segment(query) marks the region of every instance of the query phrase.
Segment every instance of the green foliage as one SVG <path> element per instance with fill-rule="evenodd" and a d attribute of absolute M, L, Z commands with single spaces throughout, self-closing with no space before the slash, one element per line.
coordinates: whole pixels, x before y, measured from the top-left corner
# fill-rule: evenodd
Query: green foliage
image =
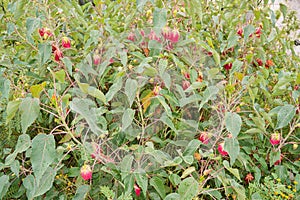
<path fill-rule="evenodd" d="M 31 1 L 2 1 L 0 13 L 0 127 L 1 148 L 0 153 L 0 198 L 8 199 L 174 199 L 298 199 L 300 188 L 299 162 L 300 124 L 299 112 L 300 82 L 299 66 L 300 58 L 293 49 L 290 33 L 299 29 L 299 23 L 285 5 L 281 4 L 277 13 L 270 9 L 271 1 L 185 1 L 127 0 L 123 1 L 95 0 L 80 6 L 76 0 L 54 1 Z M 282 29 L 275 25 L 281 15 L 284 19 Z M 92 172 L 81 170 L 81 166 L 90 166 Z M 85 180 L 88 176 L 90 172 L 93 178 Z"/>

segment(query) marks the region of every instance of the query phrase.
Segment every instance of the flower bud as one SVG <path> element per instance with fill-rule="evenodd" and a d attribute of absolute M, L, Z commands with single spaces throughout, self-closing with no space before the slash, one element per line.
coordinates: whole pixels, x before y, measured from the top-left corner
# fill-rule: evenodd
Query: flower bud
<path fill-rule="evenodd" d="M 219 153 L 223 156 L 227 156 L 228 154 L 229 153 L 224 150 L 224 142 L 223 142 L 218 145 L 218 149 Z"/>
<path fill-rule="evenodd" d="M 190 82 L 186 80 L 185 80 L 183 81 L 182 82 L 182 86 L 183 90 L 185 90 L 189 88 L 190 86 Z"/>
<path fill-rule="evenodd" d="M 63 37 L 62 40 L 62 46 L 65 48 L 70 48 L 71 46 L 71 42 L 69 38 L 67 37 Z"/>
<path fill-rule="evenodd" d="M 141 190 L 139 186 L 135 184 L 134 186 L 134 190 L 137 197 L 138 196 L 139 198 L 141 191 Z"/>
<path fill-rule="evenodd" d="M 157 85 L 158 86 L 155 86 L 153 90 L 153 93 L 156 97 L 158 95 L 161 89 L 161 87 Z"/>
<path fill-rule="evenodd" d="M 270 142 L 272 145 L 276 145 L 280 143 L 280 139 L 281 139 L 280 135 L 277 133 L 273 133 L 272 135 L 271 133 Z"/>
<path fill-rule="evenodd" d="M 229 71 L 232 67 L 232 63 L 228 63 L 223 66 L 225 69 L 225 70 Z"/>
<path fill-rule="evenodd" d="M 100 56 L 97 54 L 96 53 L 93 57 L 93 64 L 95 65 L 99 65 L 101 60 Z"/>
<path fill-rule="evenodd" d="M 81 176 L 84 180 L 88 180 L 92 178 L 92 171 L 90 165 L 89 165 L 86 164 L 82 166 L 80 170 L 80 174 Z"/>
<path fill-rule="evenodd" d="M 244 29 L 240 28 L 237 30 L 237 34 L 241 37 L 243 37 L 243 30 Z"/>
<path fill-rule="evenodd" d="M 54 56 L 56 61 L 60 61 L 61 58 L 63 58 L 63 54 L 62 51 L 61 51 L 58 49 L 57 48 L 54 52 Z"/>
<path fill-rule="evenodd" d="M 201 132 L 200 137 L 199 135 L 199 140 L 204 144 L 208 144 L 210 138 L 208 137 L 208 133 L 206 132 Z"/>

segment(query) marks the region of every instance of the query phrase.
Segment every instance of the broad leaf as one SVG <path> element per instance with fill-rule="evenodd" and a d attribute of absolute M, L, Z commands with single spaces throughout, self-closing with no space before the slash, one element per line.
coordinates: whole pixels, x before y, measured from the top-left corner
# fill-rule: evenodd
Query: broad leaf
<path fill-rule="evenodd" d="M 37 190 L 35 192 L 35 197 L 42 195 L 48 191 L 49 190 L 50 190 L 53 185 L 54 179 L 56 175 L 56 171 L 52 168 L 50 167 L 49 166 L 43 175 L 40 180 L 36 181 L 38 183 L 37 188 Z"/>
<path fill-rule="evenodd" d="M 42 44 L 39 44 L 38 46 L 40 58 L 41 65 L 45 64 L 47 62 L 50 57 L 52 52 L 52 48 L 50 44 L 46 43 Z"/>
<path fill-rule="evenodd" d="M 223 165 L 225 168 L 226 169 L 231 173 L 237 178 L 239 179 L 237 180 L 242 180 L 240 179 L 239 170 L 237 169 L 231 168 L 229 165 L 228 161 L 226 160 L 224 160 L 223 163 Z"/>
<path fill-rule="evenodd" d="M 276 129 L 279 129 L 284 127 L 288 125 L 291 121 L 295 115 L 296 111 L 294 106 L 292 105 L 284 105 L 286 106 L 282 106 L 277 114 L 277 122 Z"/>
<path fill-rule="evenodd" d="M 73 199 L 74 200 L 85 200 L 88 193 L 90 189 L 90 186 L 88 185 L 82 185 L 78 187 L 76 191 L 76 193 Z"/>
<path fill-rule="evenodd" d="M 137 92 L 138 85 L 137 81 L 129 78 L 129 79 L 126 80 L 125 87 L 125 93 L 128 99 L 129 105 L 129 107 L 131 107 L 136 95 L 136 90 Z"/>
<path fill-rule="evenodd" d="M 154 177 L 150 179 L 150 185 L 153 186 L 158 193 L 162 199 L 164 199 L 166 195 L 165 187 L 164 182 L 161 178 L 157 177 Z"/>
<path fill-rule="evenodd" d="M 22 132 L 25 133 L 30 125 L 35 121 L 38 116 L 40 110 L 39 101 L 39 100 L 40 99 L 27 97 L 28 98 L 23 99 L 19 107 L 19 108 L 21 115 L 21 122 Z"/>
<path fill-rule="evenodd" d="M 21 102 L 21 100 L 14 100 L 16 101 L 12 101 L 8 102 L 8 104 L 6 110 L 7 115 L 6 120 L 6 124 L 8 124 L 11 120 L 12 119 L 13 119 L 16 113 L 19 108 L 19 106 Z"/>
<path fill-rule="evenodd" d="M 19 136 L 16 147 L 15 148 L 15 152 L 17 153 L 21 153 L 27 150 L 31 145 L 31 143 L 30 136 L 26 134 L 23 134 Z"/>
<path fill-rule="evenodd" d="M 219 88 L 215 86 L 211 86 L 207 88 L 206 88 L 203 94 L 203 97 L 200 105 L 199 110 L 210 100 L 214 99 L 216 95 L 217 93 L 218 95 L 219 89 Z"/>
<path fill-rule="evenodd" d="M 53 135 L 39 134 L 32 141 L 32 152 L 30 158 L 32 164 L 32 168 L 37 181 L 37 185 L 39 185 L 39 181 L 45 181 L 41 179 L 43 175 L 46 171 L 50 165 L 55 159 L 56 157 L 55 142 L 54 137 Z"/>
<path fill-rule="evenodd" d="M 118 80 L 116 80 L 116 82 L 111 86 L 109 90 L 106 94 L 106 97 L 107 101 L 111 101 L 114 96 L 122 87 L 122 78 L 118 78 Z"/>
<path fill-rule="evenodd" d="M 181 200 L 180 195 L 176 193 L 170 193 L 172 194 L 168 194 L 164 199 L 165 200 Z"/>
<path fill-rule="evenodd" d="M 153 24 L 155 28 L 160 29 L 164 27 L 166 25 L 167 21 L 167 10 L 163 8 L 161 9 L 159 8 L 155 8 L 153 14 Z"/>
<path fill-rule="evenodd" d="M 144 195 L 145 196 L 146 196 L 148 184 L 148 179 L 146 175 L 146 173 L 140 172 L 142 173 L 138 172 L 135 174 L 135 178 L 137 183 L 140 188 L 141 186 L 142 191 Z"/>
<path fill-rule="evenodd" d="M 231 166 L 233 165 L 235 161 L 239 154 L 240 150 L 239 143 L 237 139 L 233 138 L 226 138 L 225 141 L 224 146 L 224 150 L 228 152 L 230 158 L 230 162 Z"/>
<path fill-rule="evenodd" d="M 9 181 L 9 176 L 5 175 L 2 175 L 0 178 L 0 199 L 2 199 L 5 195 L 8 189 L 10 184 Z"/>
<path fill-rule="evenodd" d="M 192 140 L 191 140 L 183 153 L 183 156 L 190 155 L 194 155 L 195 152 L 199 147 L 201 143 L 199 140 L 195 139 L 194 139 Z"/>
<path fill-rule="evenodd" d="M 180 199 L 193 199 L 198 193 L 198 182 L 192 177 L 191 177 L 184 179 L 180 184 L 178 190 L 179 195 L 180 193 Z"/>
<path fill-rule="evenodd" d="M 135 111 L 129 108 L 127 109 L 126 109 L 123 115 L 122 120 L 122 129 L 123 131 L 130 126 L 132 122 L 134 117 Z"/>
<path fill-rule="evenodd" d="M 46 82 L 43 82 L 43 83 L 35 85 L 32 85 L 30 88 L 30 92 L 31 92 L 33 97 L 35 98 L 39 98 L 40 97 L 40 93 L 42 92 L 46 85 Z"/>
<path fill-rule="evenodd" d="M 241 118 L 238 114 L 234 113 L 227 112 L 225 115 L 225 123 L 227 131 L 228 131 L 232 134 L 233 138 L 236 138 L 238 135 L 241 129 L 242 122 Z"/>

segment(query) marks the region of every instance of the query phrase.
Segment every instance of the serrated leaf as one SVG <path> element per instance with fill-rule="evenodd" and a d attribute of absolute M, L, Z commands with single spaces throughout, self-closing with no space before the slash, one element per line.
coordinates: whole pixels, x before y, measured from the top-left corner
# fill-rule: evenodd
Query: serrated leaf
<path fill-rule="evenodd" d="M 180 184 L 178 190 L 179 196 L 180 194 L 180 199 L 185 199 L 185 200 L 189 199 L 193 199 L 198 193 L 198 182 L 192 177 L 191 177 L 184 179 Z"/>
<path fill-rule="evenodd" d="M 231 166 L 233 165 L 235 161 L 239 154 L 240 150 L 239 143 L 237 139 L 235 138 L 226 138 L 225 141 L 224 146 L 224 150 L 228 152 L 230 158 L 230 162 Z"/>
<path fill-rule="evenodd" d="M 122 119 L 122 129 L 123 131 L 130 126 L 132 122 L 134 117 L 135 111 L 129 108 L 128 109 L 127 108 L 123 114 Z"/>
<path fill-rule="evenodd" d="M 131 107 L 136 95 L 136 90 L 137 92 L 138 85 L 137 81 L 129 78 L 129 79 L 126 80 L 125 87 L 125 93 L 128 99 L 129 105 L 129 107 Z"/>
<path fill-rule="evenodd" d="M 294 106 L 292 105 L 284 105 L 286 106 L 282 106 L 277 114 L 277 122 L 276 129 L 279 129 L 284 127 L 288 125 L 291 121 L 295 115 L 296 111 Z"/>
<path fill-rule="evenodd" d="M 32 162 L 32 167 L 35 177 L 36 177 L 37 185 L 40 185 L 39 182 L 44 174 L 50 165 L 55 159 L 56 157 L 55 143 L 54 136 L 52 135 L 40 134 L 33 138 L 32 143 L 32 152 L 30 156 L 31 164 Z"/>
<path fill-rule="evenodd" d="M 225 115 L 225 123 L 227 131 L 228 131 L 232 134 L 233 138 L 236 138 L 238 135 L 241 129 L 242 122 L 241 118 L 238 114 L 234 113 L 227 112 Z"/>
<path fill-rule="evenodd" d="M 150 179 L 150 185 L 153 186 L 158 193 L 162 199 L 164 199 L 166 195 L 165 187 L 164 182 L 161 178 L 157 177 L 154 177 Z"/>
<path fill-rule="evenodd" d="M 40 108 L 39 104 L 39 100 L 40 99 L 27 97 L 28 98 L 23 99 L 19 107 L 19 108 L 21 115 L 21 122 L 22 132 L 25 133 L 30 125 L 35 121 L 39 114 Z"/>

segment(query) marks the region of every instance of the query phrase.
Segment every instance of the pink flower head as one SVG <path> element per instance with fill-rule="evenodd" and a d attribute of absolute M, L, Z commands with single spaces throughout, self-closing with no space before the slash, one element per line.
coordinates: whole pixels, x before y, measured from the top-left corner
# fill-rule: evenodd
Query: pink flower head
<path fill-rule="evenodd" d="M 62 46 L 65 48 L 70 48 L 71 46 L 71 42 L 69 38 L 67 37 L 62 37 Z"/>
<path fill-rule="evenodd" d="M 161 42 L 160 38 L 159 38 L 153 30 L 151 30 L 149 36 L 148 35 L 150 41 L 151 40 L 155 40 L 159 42 Z"/>
<path fill-rule="evenodd" d="M 210 138 L 209 137 L 207 132 L 201 132 L 200 137 L 199 135 L 199 140 L 204 144 L 208 144 Z"/>
<path fill-rule="evenodd" d="M 138 196 L 139 198 L 141 191 L 141 190 L 139 186 L 135 184 L 134 186 L 134 190 L 137 197 Z"/>
<path fill-rule="evenodd" d="M 140 33 L 143 37 L 145 37 L 145 33 L 144 30 L 141 30 Z"/>
<path fill-rule="evenodd" d="M 239 28 L 237 31 L 237 34 L 241 37 L 243 37 L 243 28 Z"/>
<path fill-rule="evenodd" d="M 223 66 L 228 72 L 232 67 L 232 63 L 228 63 Z"/>
<path fill-rule="evenodd" d="M 158 85 L 156 86 L 155 86 L 153 90 L 153 93 L 156 97 L 158 95 L 161 89 L 162 88 Z"/>
<path fill-rule="evenodd" d="M 130 32 L 128 36 L 127 35 L 127 39 L 133 42 L 135 41 L 135 34 L 131 32 Z"/>
<path fill-rule="evenodd" d="M 175 29 L 169 34 L 169 38 L 167 38 L 171 41 L 169 42 L 176 43 L 180 40 L 179 39 L 180 35 L 178 30 L 176 29 Z"/>
<path fill-rule="evenodd" d="M 88 180 L 92 178 L 92 171 L 90 165 L 89 165 L 86 164 L 82 166 L 80 170 L 80 174 L 81 176 L 84 180 Z"/>
<path fill-rule="evenodd" d="M 228 154 L 229 153 L 224 150 L 224 142 L 223 142 L 218 145 L 218 149 L 219 153 L 223 156 L 227 156 Z"/>
<path fill-rule="evenodd" d="M 168 27 L 164 27 L 162 30 L 162 35 L 166 40 L 169 39 L 170 35 L 170 28 Z"/>
<path fill-rule="evenodd" d="M 190 82 L 186 80 L 183 80 L 182 82 L 182 86 L 183 90 L 185 90 L 189 88 L 190 86 Z"/>
<path fill-rule="evenodd" d="M 272 135 L 271 133 L 270 142 L 272 145 L 276 145 L 280 143 L 280 139 L 281 139 L 279 134 L 277 133 L 273 133 Z"/>
<path fill-rule="evenodd" d="M 54 56 L 56 61 L 60 61 L 61 58 L 63 58 L 63 54 L 62 51 L 61 51 L 58 49 L 57 48 L 54 52 Z"/>
<path fill-rule="evenodd" d="M 100 55 L 96 54 L 93 56 L 93 64 L 95 65 L 99 65 L 101 60 Z"/>

